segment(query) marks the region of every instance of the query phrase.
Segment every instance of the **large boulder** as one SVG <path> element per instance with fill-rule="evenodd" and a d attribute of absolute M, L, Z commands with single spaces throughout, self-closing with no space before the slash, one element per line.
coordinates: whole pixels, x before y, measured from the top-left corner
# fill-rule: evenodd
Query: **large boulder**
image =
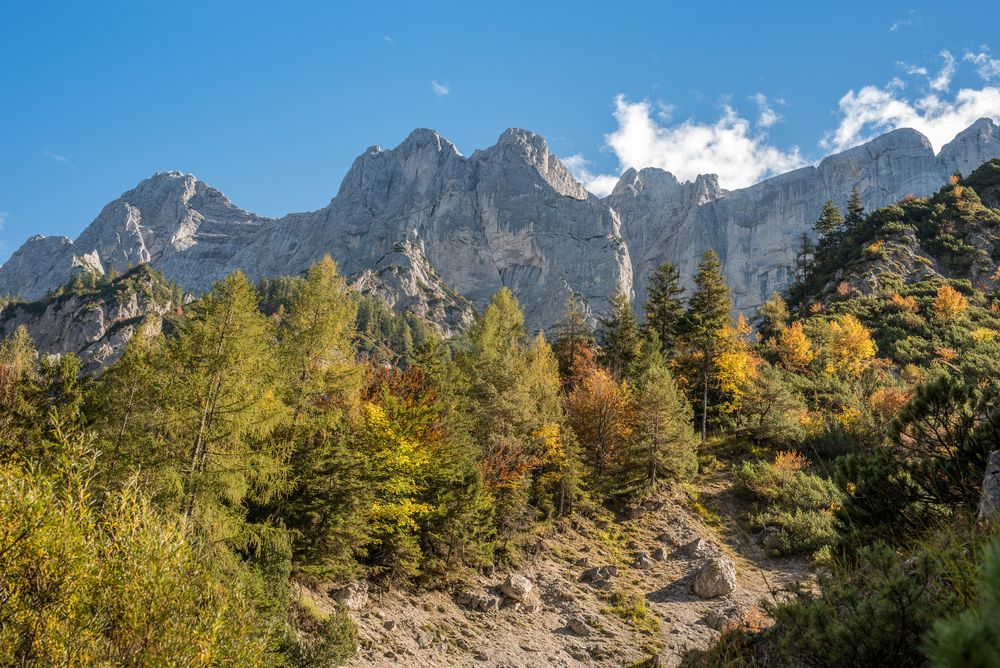
<path fill-rule="evenodd" d="M 511 574 L 504 583 L 500 585 L 500 591 L 507 597 L 516 601 L 524 602 L 528 595 L 532 592 L 533 586 L 530 580 L 522 575 Z"/>
<path fill-rule="evenodd" d="M 354 611 L 359 610 L 367 604 L 368 600 L 368 583 L 365 581 L 353 582 L 331 593 L 332 598 L 343 605 L 348 609 Z"/>
<path fill-rule="evenodd" d="M 735 564 L 728 556 L 721 555 L 706 561 L 694 578 L 692 588 L 695 594 L 703 598 L 714 598 L 727 595 L 734 591 L 737 585 Z"/>

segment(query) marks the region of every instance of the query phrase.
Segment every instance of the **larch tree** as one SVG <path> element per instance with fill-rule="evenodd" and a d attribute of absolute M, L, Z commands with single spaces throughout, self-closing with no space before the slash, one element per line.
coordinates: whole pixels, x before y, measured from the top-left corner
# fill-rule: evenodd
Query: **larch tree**
<path fill-rule="evenodd" d="M 284 412 L 274 387 L 277 376 L 273 325 L 258 309 L 256 290 L 243 274 L 237 271 L 221 281 L 201 300 L 192 317 L 184 321 L 176 338 L 170 341 L 170 373 L 175 377 L 165 398 L 169 437 L 175 448 L 177 486 L 181 494 L 180 511 L 213 544 L 237 547 L 258 541 L 245 522 L 245 500 L 266 501 L 282 489 L 285 478 L 285 447 L 268 438 Z"/>
<path fill-rule="evenodd" d="M 566 399 L 566 409 L 569 422 L 582 448 L 600 486 L 613 491 L 615 480 L 627 463 L 631 443 L 634 436 L 634 419 L 633 393 L 627 381 L 618 381 L 605 369 L 596 366 L 582 380 L 579 385 L 570 392 Z"/>
<path fill-rule="evenodd" d="M 331 257 L 327 256 L 309 268 L 304 281 L 292 297 L 280 321 L 278 354 L 286 414 L 273 437 L 288 453 L 289 486 L 271 510 L 276 518 L 291 528 L 293 556 L 297 568 L 328 575 L 349 572 L 354 565 L 353 554 L 366 539 L 365 518 L 370 500 L 362 459 L 352 446 L 351 417 L 358 414 L 365 369 L 356 361 L 353 343 L 357 306 Z"/>

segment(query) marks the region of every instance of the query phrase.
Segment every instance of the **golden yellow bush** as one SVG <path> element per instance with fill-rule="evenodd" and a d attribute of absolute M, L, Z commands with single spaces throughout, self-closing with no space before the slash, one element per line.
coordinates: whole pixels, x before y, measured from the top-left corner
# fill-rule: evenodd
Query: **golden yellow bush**
<path fill-rule="evenodd" d="M 951 321 L 967 309 L 968 302 L 964 295 L 949 285 L 943 285 L 937 291 L 936 297 L 932 307 L 934 311 L 938 316 L 947 321 Z"/>

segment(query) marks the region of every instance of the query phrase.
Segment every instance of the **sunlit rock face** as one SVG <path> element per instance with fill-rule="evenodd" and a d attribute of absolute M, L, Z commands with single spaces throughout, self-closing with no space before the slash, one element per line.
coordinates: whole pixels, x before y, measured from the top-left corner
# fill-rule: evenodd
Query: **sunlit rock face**
<path fill-rule="evenodd" d="M 149 262 L 187 290 L 199 292 L 237 268 L 254 278 L 299 273 L 325 254 L 331 254 L 356 284 L 368 286 L 399 307 L 447 318 L 449 327 L 461 327 L 471 319 L 469 304 L 480 309 L 500 287 L 510 288 L 523 304 L 529 329 L 548 329 L 557 321 L 568 294 L 582 298 L 595 316 L 606 311 L 609 298 L 620 291 L 631 296 L 639 309 L 646 298 L 646 277 L 661 262 L 675 262 L 688 286 L 702 252 L 712 247 L 721 255 L 737 308 L 748 312 L 790 283 L 796 250 L 827 198 L 844 207 L 854 187 L 869 210 L 911 195 L 930 195 L 956 170 L 964 173 L 1000 154 L 1000 132 L 991 120 L 979 120 L 935 154 L 927 139 L 913 130 L 897 130 L 820 162 L 736 191 L 724 191 L 713 174 L 684 183 L 660 169 L 627 170 L 610 196 L 601 200 L 586 192 L 538 135 L 514 128 L 503 133 L 495 145 L 465 158 L 450 141 L 430 129 L 416 130 L 394 149 L 369 148 L 355 161 L 328 207 L 271 220 L 240 209 L 217 190 L 191 176 L 175 172 L 158 173 L 107 206 L 77 239 L 32 237 L 0 269 L 0 293 L 34 300 L 67 281 L 78 268 L 101 272 Z"/>

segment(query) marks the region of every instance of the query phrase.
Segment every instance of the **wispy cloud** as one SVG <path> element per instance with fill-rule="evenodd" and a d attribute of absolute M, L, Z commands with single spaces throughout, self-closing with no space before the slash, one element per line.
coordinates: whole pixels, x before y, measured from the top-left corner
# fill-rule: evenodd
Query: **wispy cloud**
<path fill-rule="evenodd" d="M 911 9 L 905 16 L 891 23 L 889 29 L 890 32 L 896 32 L 905 28 L 916 27 L 920 27 L 922 24 L 922 18 L 916 11 Z"/>
<path fill-rule="evenodd" d="M 772 106 L 767 96 L 762 93 L 758 93 L 750 98 L 758 105 L 759 113 L 757 125 L 763 128 L 769 128 L 784 119 Z M 778 104 L 783 104 L 784 100 L 778 99 L 774 101 Z"/>
<path fill-rule="evenodd" d="M 942 50 L 939 54 L 944 63 L 937 76 L 930 80 L 930 84 L 931 88 L 936 91 L 947 91 L 956 69 L 956 59 L 948 50 Z"/>
<path fill-rule="evenodd" d="M 387 44 L 393 44 L 394 42 L 393 38 L 388 35 L 384 35 L 382 39 Z"/>
<path fill-rule="evenodd" d="M 439 82 L 436 80 L 432 80 L 431 85 L 432 90 L 436 96 L 444 96 L 450 94 L 450 88 L 448 84 Z"/>
<path fill-rule="evenodd" d="M 983 50 L 977 53 L 966 52 L 963 59 L 974 64 L 977 74 L 983 79 L 988 82 L 996 79 L 1000 79 L 1000 59 L 994 58 L 987 47 L 983 47 Z"/>
<path fill-rule="evenodd" d="M 76 167 L 69 158 L 48 149 L 42 151 L 43 156 L 57 163 L 70 167 Z"/>
<path fill-rule="evenodd" d="M 3 231 L 6 222 L 10 214 L 6 211 L 0 211 L 0 231 Z"/>

